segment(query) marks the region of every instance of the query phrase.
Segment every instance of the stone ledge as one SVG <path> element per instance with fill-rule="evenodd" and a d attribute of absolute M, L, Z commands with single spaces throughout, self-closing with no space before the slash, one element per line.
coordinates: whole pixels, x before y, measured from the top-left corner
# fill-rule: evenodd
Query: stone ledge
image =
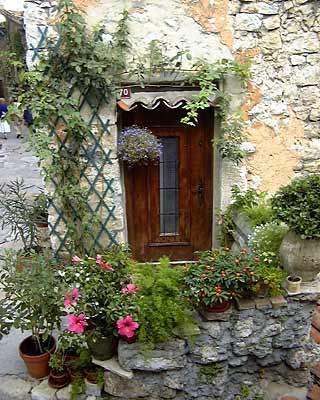
<path fill-rule="evenodd" d="M 271 308 L 272 307 L 271 302 L 269 298 L 259 298 L 255 299 L 255 305 L 256 309 L 260 310 L 267 309 Z"/>
<path fill-rule="evenodd" d="M 257 308 L 256 307 L 255 301 L 251 299 L 241 299 L 237 301 L 236 304 L 239 311 L 253 309 Z"/>
<path fill-rule="evenodd" d="M 186 357 L 187 349 L 185 340 L 179 339 L 174 339 L 164 343 L 156 344 L 154 349 L 147 352 L 143 352 L 139 343 L 129 344 L 122 340 L 120 340 L 118 347 L 118 357 L 119 363 L 123 368 L 131 370 L 154 371 L 170 370 L 182 368 L 186 365 L 187 361 Z"/>
<path fill-rule="evenodd" d="M 233 305 L 231 304 L 230 308 L 226 311 L 221 313 L 211 313 L 202 308 L 199 309 L 199 312 L 204 319 L 204 320 L 209 321 L 227 321 L 230 319 L 230 315 L 233 313 L 233 309 L 234 309 Z"/>
<path fill-rule="evenodd" d="M 317 277 L 316 279 L 310 282 L 302 282 L 301 285 L 301 291 L 298 293 L 293 293 L 288 291 L 285 283 L 283 287 L 286 291 L 288 296 L 292 297 L 293 296 L 297 296 L 312 295 L 320 297 L 320 279 Z"/>
<path fill-rule="evenodd" d="M 272 304 L 272 308 L 277 309 L 283 307 L 287 305 L 287 300 L 281 295 L 277 296 L 275 296 L 270 298 L 271 304 Z"/>
<path fill-rule="evenodd" d="M 132 371 L 129 371 L 122 368 L 119 363 L 116 357 L 114 355 L 114 357 L 108 360 L 104 360 L 104 361 L 93 359 L 92 362 L 97 365 L 103 367 L 104 369 L 117 375 L 124 378 L 131 379 L 133 378 L 133 374 Z"/>

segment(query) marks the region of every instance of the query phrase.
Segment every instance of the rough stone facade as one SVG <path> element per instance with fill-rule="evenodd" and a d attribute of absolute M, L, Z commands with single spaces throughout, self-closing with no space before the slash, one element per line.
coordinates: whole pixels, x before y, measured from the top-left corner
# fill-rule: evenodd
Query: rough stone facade
<path fill-rule="evenodd" d="M 309 339 L 310 325 L 310 316 L 313 308 L 312 297 L 300 295 L 286 300 L 281 296 L 269 299 L 258 299 L 254 301 L 243 301 L 240 305 L 240 311 L 235 309 L 221 314 L 206 314 L 199 320 L 200 332 L 194 342 L 176 338 L 168 343 L 156 346 L 155 350 L 145 354 L 139 354 L 139 344 L 127 344 L 121 340 L 118 350 L 119 363 L 124 369 L 133 371 L 132 378 L 123 377 L 109 371 L 105 372 L 105 391 L 117 399 L 146 399 L 150 400 L 163 399 L 232 400 L 238 394 L 246 392 L 245 400 L 254 399 L 256 394 L 262 393 L 267 381 L 286 382 L 293 386 L 306 387 L 310 381 L 309 368 L 312 363 L 319 358 L 320 349 Z"/>
<path fill-rule="evenodd" d="M 288 183 L 293 177 L 320 172 L 320 0 L 257 1 L 243 0 L 166 0 L 165 5 L 156 0 L 125 1 L 113 0 L 80 0 L 75 2 L 84 8 L 90 26 L 102 20 L 106 31 L 105 39 L 110 38 L 123 9 L 127 8 L 130 14 L 129 29 L 133 52 L 138 56 L 143 54 L 149 42 L 156 39 L 164 43 L 164 47 L 169 55 L 175 53 L 176 47 L 189 49 L 194 58 L 202 57 L 211 62 L 223 58 L 243 60 L 248 56 L 252 58 L 252 75 L 245 92 L 231 80 L 224 83 L 233 97 L 233 110 L 242 105 L 248 124 L 248 141 L 242 145 L 249 156 L 239 167 L 215 155 L 215 168 L 214 208 L 223 208 L 229 203 L 231 185 L 236 184 L 245 189 L 249 186 L 274 193 L 280 185 Z M 36 0 L 27 0 L 25 4 L 25 23 L 28 47 L 27 60 L 32 66 L 33 48 L 38 45 L 40 39 L 39 26 L 42 30 L 48 23 L 51 8 L 55 1 L 47 2 Z M 114 221 L 119 232 L 125 227 L 123 186 L 119 166 L 114 158 L 114 165 L 106 173 L 118 181 L 112 200 L 117 208 L 117 216 L 121 221 Z M 116 150 L 117 113 L 115 107 L 111 107 L 109 118 L 113 121 L 112 131 L 115 136 L 108 144 L 112 153 Z M 126 233 L 124 229 L 119 237 L 125 238 Z"/>

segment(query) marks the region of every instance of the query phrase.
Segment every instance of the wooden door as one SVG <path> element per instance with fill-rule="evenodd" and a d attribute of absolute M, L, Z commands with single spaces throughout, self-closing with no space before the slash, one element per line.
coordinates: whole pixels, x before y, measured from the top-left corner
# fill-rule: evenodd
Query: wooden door
<path fill-rule="evenodd" d="M 186 112 L 181 109 L 170 109 L 164 105 L 150 111 L 139 107 L 129 112 L 124 112 L 122 118 L 122 127 L 134 124 L 148 127 L 162 141 L 163 149 L 159 165 L 124 167 L 126 198 L 126 207 L 128 231 L 128 238 L 134 257 L 140 261 L 156 261 L 163 255 L 169 256 L 171 260 L 191 260 L 195 258 L 194 251 L 211 249 L 212 239 L 212 174 L 213 170 L 212 163 L 213 150 L 211 141 L 213 129 L 209 112 L 204 112 L 200 115 L 197 127 L 193 128 L 180 123 L 180 119 Z"/>

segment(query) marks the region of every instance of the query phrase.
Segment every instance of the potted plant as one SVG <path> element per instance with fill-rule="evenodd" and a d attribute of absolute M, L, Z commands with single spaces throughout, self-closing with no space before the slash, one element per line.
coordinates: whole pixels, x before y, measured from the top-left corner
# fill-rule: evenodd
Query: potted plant
<path fill-rule="evenodd" d="M 32 205 L 31 216 L 31 220 L 35 223 L 37 232 L 38 244 L 41 248 L 50 248 L 50 243 L 48 225 L 48 205 L 49 207 L 48 197 L 42 192 L 36 195 L 33 200 Z"/>
<path fill-rule="evenodd" d="M 181 292 L 183 273 L 182 268 L 172 268 L 168 258 L 163 257 L 159 259 L 160 263 L 158 266 L 146 264 L 138 265 L 134 273 L 136 285 L 140 288 L 136 297 L 136 301 L 140 311 L 139 316 L 139 328 L 136 335 L 142 349 L 151 350 L 155 344 L 168 341 L 174 335 L 186 337 L 191 336 L 198 332 L 193 309 L 185 300 Z"/>
<path fill-rule="evenodd" d="M 297 294 L 301 292 L 301 288 L 302 278 L 299 276 L 293 273 L 288 276 L 286 281 L 287 283 L 287 290 L 289 293 L 290 294 Z"/>
<path fill-rule="evenodd" d="M 198 262 L 194 265 L 190 265 L 186 267 L 182 286 L 183 288 L 183 293 L 188 300 L 196 306 L 200 306 L 210 312 L 221 312 L 225 311 L 230 307 L 231 301 L 242 297 L 251 291 L 253 285 L 256 281 L 256 267 L 257 263 L 254 258 L 247 255 L 244 248 L 240 254 L 232 254 L 228 248 L 221 248 L 217 250 L 209 250 L 200 253 Z"/>
<path fill-rule="evenodd" d="M 160 140 L 155 136 L 152 133 L 148 128 L 133 125 L 122 130 L 119 136 L 117 154 L 119 159 L 130 165 L 138 164 L 139 165 L 146 165 L 159 162 L 162 146 Z"/>
<path fill-rule="evenodd" d="M 132 261 L 126 247 L 115 246 L 104 253 L 93 258 L 89 257 L 80 258 L 76 256 L 72 258 L 74 266 L 65 272 L 65 281 L 69 286 L 69 291 L 65 295 L 64 304 L 69 315 L 69 331 L 79 335 L 84 334 L 88 345 L 94 357 L 100 360 L 104 360 L 112 357 L 116 350 L 118 334 L 116 322 L 130 315 L 136 319 L 137 313 L 137 307 L 134 300 L 134 294 L 128 295 L 125 291 L 130 284 L 134 286 L 131 280 L 128 267 Z"/>
<path fill-rule="evenodd" d="M 35 196 L 33 200 L 32 207 L 32 219 L 35 223 L 37 227 L 43 228 L 44 227 L 48 227 L 48 199 L 45 193 L 41 192 L 41 193 Z"/>
<path fill-rule="evenodd" d="M 32 187 L 26 185 L 23 179 L 17 179 L 6 184 L 3 184 L 0 188 L 0 206 L 3 210 L 1 227 L 3 228 L 9 227 L 13 236 L 15 241 L 21 240 L 23 247 L 23 252 L 25 255 L 29 254 L 31 250 L 39 248 L 38 243 L 38 238 L 36 225 L 33 219 L 33 208 L 32 201 L 28 195 L 28 190 Z"/>
<path fill-rule="evenodd" d="M 277 218 L 287 224 L 289 228 L 289 232 L 285 236 L 280 247 L 280 261 L 284 268 L 291 274 L 299 275 L 305 281 L 313 280 L 320 271 L 320 175 L 312 175 L 305 178 L 293 180 L 289 185 L 280 188 L 271 201 L 273 210 Z"/>
<path fill-rule="evenodd" d="M 59 389 L 65 387 L 69 382 L 69 377 L 64 364 L 65 359 L 63 354 L 59 351 L 55 352 L 57 353 L 51 354 L 49 362 L 50 372 L 49 378 L 48 381 L 49 386 L 53 388 Z"/>
<path fill-rule="evenodd" d="M 65 313 L 61 310 L 60 301 L 62 294 L 61 282 L 55 271 L 56 267 L 50 255 L 33 254 L 30 268 L 24 269 L 19 273 L 16 272 L 16 254 L 13 252 L 7 252 L 0 276 L 0 288 L 4 293 L 4 298 L 0 300 L 1 317 L 0 326 L 2 333 L 7 334 L 10 327 L 20 328 L 22 331 L 31 330 L 32 334 L 21 342 L 19 348 L 19 352 L 24 361 L 31 376 L 37 378 L 41 378 L 49 374 L 49 364 L 50 355 L 55 351 L 56 343 L 52 334 L 53 328 L 60 328 L 60 322 L 61 316 Z"/>

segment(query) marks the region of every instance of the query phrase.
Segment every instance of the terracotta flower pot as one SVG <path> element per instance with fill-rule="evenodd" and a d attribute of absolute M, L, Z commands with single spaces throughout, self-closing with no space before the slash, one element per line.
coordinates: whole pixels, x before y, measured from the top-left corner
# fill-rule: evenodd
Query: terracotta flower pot
<path fill-rule="evenodd" d="M 95 369 L 93 370 L 85 368 L 84 371 L 85 378 L 86 378 L 89 383 L 96 384 L 97 382 L 97 370 Z"/>
<path fill-rule="evenodd" d="M 56 342 L 53 336 L 49 336 L 47 342 L 42 343 L 44 347 L 49 347 L 49 350 L 41 354 L 36 347 L 33 337 L 29 336 L 21 342 L 19 348 L 19 352 L 20 356 L 24 361 L 30 375 L 35 378 L 39 379 L 48 376 L 50 371 L 49 364 L 50 354 L 54 353 L 56 346 Z"/>
<path fill-rule="evenodd" d="M 205 309 L 207 312 L 212 313 L 221 313 L 226 311 L 230 308 L 231 304 L 232 303 L 228 300 L 226 300 L 220 303 L 220 302 L 210 304 L 210 306 L 206 306 Z"/>
<path fill-rule="evenodd" d="M 68 385 L 70 381 L 70 379 L 68 373 L 65 371 L 61 373 L 57 373 L 51 370 L 50 373 L 48 381 L 49 386 L 56 389 L 60 389 Z"/>

